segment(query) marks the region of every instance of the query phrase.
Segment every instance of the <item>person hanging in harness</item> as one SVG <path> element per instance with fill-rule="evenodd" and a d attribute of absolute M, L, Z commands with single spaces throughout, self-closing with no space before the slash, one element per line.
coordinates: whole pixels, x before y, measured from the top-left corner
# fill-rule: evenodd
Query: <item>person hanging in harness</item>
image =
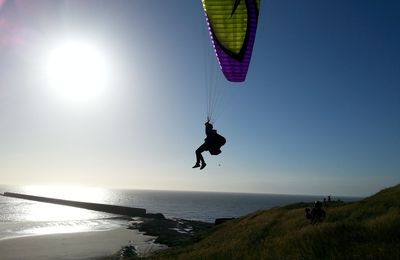
<path fill-rule="evenodd" d="M 201 171 L 206 165 L 205 161 L 202 155 L 202 152 L 207 151 L 209 151 L 211 155 L 217 155 L 221 153 L 221 149 L 220 148 L 226 143 L 226 139 L 222 136 L 217 133 L 217 130 L 213 129 L 213 125 L 211 124 L 209 118 L 205 124 L 205 131 L 206 135 L 205 142 L 195 151 L 196 157 L 196 164 L 191 168 L 196 168 L 200 167 Z"/>

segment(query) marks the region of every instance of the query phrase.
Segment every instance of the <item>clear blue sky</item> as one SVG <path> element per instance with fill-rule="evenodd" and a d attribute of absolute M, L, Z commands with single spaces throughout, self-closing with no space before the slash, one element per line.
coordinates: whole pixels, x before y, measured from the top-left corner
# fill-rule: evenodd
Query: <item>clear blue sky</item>
<path fill-rule="evenodd" d="M 257 35 L 252 60 L 246 82 L 241 84 L 228 84 L 217 69 L 218 82 L 229 97 L 215 126 L 228 140 L 221 155 L 216 157 L 205 155 L 208 166 L 202 171 L 190 168 L 195 163 L 194 150 L 203 142 L 206 105 L 205 90 L 208 79 L 205 70 L 207 64 L 215 66 L 216 61 L 203 50 L 209 47 L 201 1 L 173 0 L 82 1 L 60 1 L 61 5 L 53 4 L 57 1 L 41 1 L 41 7 L 35 8 L 35 3 L 23 6 L 24 1 L 0 1 L 0 180 L 1 184 L 72 185 L 120 188 L 132 188 L 300 194 L 367 195 L 400 182 L 400 51 L 400 2 L 367 0 L 307 1 L 282 0 L 262 1 Z M 97 101 L 78 106 L 60 100 L 52 94 L 38 75 L 43 62 L 37 50 L 46 49 L 48 39 L 66 32 L 83 34 L 104 47 L 112 59 L 114 78 L 107 94 Z"/>

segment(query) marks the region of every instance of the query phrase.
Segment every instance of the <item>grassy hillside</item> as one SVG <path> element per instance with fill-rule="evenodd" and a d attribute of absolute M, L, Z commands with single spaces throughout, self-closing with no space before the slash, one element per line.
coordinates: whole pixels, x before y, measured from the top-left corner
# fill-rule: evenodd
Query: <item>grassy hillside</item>
<path fill-rule="evenodd" d="M 242 218 L 231 221 L 216 227 L 194 244 L 170 249 L 152 257 L 156 259 L 400 259 L 400 185 L 386 189 L 362 201 L 348 204 L 333 202 L 323 205 L 328 217 L 321 223 L 313 225 L 305 218 L 304 213 L 305 204 L 301 203 L 254 213 Z"/>

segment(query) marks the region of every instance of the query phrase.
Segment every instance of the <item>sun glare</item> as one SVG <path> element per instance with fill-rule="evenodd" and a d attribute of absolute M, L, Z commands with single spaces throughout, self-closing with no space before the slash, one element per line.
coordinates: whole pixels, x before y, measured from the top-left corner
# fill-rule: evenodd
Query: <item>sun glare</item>
<path fill-rule="evenodd" d="M 85 102 L 96 98 L 103 95 L 109 82 L 109 68 L 104 53 L 94 44 L 86 41 L 78 40 L 66 40 L 52 48 L 48 54 L 46 65 L 46 77 L 52 89 L 58 95 L 70 101 Z"/>

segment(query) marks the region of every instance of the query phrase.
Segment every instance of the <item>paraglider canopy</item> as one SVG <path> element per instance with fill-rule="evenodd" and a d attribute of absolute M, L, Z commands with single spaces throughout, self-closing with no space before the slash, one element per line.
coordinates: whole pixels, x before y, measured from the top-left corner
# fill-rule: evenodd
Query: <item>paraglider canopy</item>
<path fill-rule="evenodd" d="M 243 82 L 246 78 L 255 39 L 258 20 L 259 8 L 259 0 L 202 0 L 203 6 L 205 13 L 208 27 L 215 52 L 222 71 L 228 81 L 235 82 Z"/>

